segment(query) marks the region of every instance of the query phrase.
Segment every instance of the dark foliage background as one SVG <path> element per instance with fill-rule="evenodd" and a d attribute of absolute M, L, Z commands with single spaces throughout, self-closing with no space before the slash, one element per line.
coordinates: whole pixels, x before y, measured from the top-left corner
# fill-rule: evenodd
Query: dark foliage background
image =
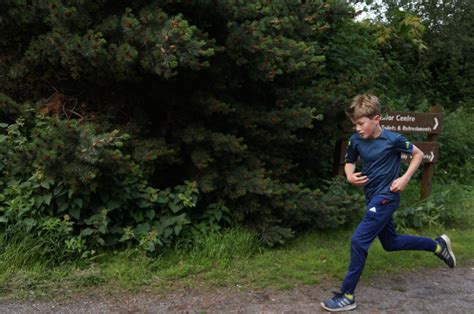
<path fill-rule="evenodd" d="M 65 0 L 34 1 L 6 0 L 0 3 L 0 93 L 2 195 L 1 218 L 4 228 L 24 228 L 31 230 L 57 229 L 66 234 L 65 250 L 88 255 L 95 246 L 139 245 L 150 251 L 179 239 L 191 238 L 197 232 L 208 232 L 232 224 L 241 224 L 257 229 L 267 244 L 281 242 L 295 231 L 310 228 L 332 228 L 345 224 L 356 216 L 362 198 L 337 180 L 331 182 L 334 143 L 341 134 L 342 109 L 355 94 L 369 91 L 379 95 L 387 109 L 426 110 L 433 104 L 441 104 L 450 112 L 472 106 L 472 35 L 466 31 L 473 24 L 472 5 L 469 1 L 442 1 L 442 7 L 405 1 L 385 1 L 388 9 L 380 21 L 355 22 L 355 10 L 344 1 L 228 1 L 200 0 L 111 1 Z M 445 152 L 451 154 L 463 151 L 466 147 L 446 140 Z M 460 170 L 459 162 L 450 172 Z"/>

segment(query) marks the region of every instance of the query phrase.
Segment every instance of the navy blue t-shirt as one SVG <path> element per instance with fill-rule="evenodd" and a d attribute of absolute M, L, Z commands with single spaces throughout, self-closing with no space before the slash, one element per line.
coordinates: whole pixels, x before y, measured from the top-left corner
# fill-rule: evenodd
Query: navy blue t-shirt
<path fill-rule="evenodd" d="M 406 153 L 411 155 L 413 151 L 413 144 L 401 135 L 382 128 L 382 132 L 379 137 L 372 139 L 363 139 L 356 133 L 352 135 L 349 141 L 345 158 L 345 163 L 355 163 L 360 155 L 362 163 L 362 172 L 367 176 L 369 180 L 364 187 L 367 202 L 377 195 L 382 195 L 390 199 L 399 199 L 399 193 L 390 192 L 390 187 L 393 181 L 399 177 L 400 173 L 400 165 L 401 153 Z"/>

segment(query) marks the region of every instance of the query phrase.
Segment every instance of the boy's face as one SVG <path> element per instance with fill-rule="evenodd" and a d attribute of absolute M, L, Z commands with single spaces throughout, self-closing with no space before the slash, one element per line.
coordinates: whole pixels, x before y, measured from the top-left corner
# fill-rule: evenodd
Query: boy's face
<path fill-rule="evenodd" d="M 374 138 L 379 136 L 381 131 L 380 125 L 380 121 L 381 119 L 380 115 L 375 115 L 377 116 L 371 117 L 373 118 L 363 117 L 353 120 L 352 118 L 351 120 L 353 124 L 355 129 L 361 138 L 365 139 L 369 139 Z"/>

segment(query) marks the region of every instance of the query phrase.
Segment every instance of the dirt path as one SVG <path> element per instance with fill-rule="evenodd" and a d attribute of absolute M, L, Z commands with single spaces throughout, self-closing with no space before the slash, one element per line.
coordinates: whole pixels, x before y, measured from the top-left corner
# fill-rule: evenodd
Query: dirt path
<path fill-rule="evenodd" d="M 162 295 L 142 294 L 137 295 L 123 294 L 110 294 L 100 291 L 63 301 L 0 301 L 0 313 L 31 313 L 35 312 L 62 313 L 171 313 L 177 312 L 204 313 L 288 313 L 313 313 L 322 312 L 319 302 L 331 294 L 331 287 L 323 286 L 307 286 L 285 291 L 261 291 L 257 292 L 239 291 L 238 287 L 207 290 L 194 289 L 190 290 L 184 289 Z M 357 292 L 358 309 L 352 313 L 397 313 L 401 312 L 422 313 L 474 313 L 474 260 L 464 266 L 453 270 L 445 268 L 434 270 L 426 270 L 393 276 L 379 277 L 368 282 L 361 282 Z"/>

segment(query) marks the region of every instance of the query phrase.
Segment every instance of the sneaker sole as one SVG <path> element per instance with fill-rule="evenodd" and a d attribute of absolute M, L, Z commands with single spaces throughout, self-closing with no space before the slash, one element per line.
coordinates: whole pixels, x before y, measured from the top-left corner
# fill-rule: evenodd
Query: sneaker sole
<path fill-rule="evenodd" d="M 331 312 L 336 312 L 347 311 L 354 310 L 356 308 L 356 304 L 355 303 L 350 305 L 348 305 L 342 308 L 334 309 L 329 308 L 324 305 L 324 302 L 321 302 L 321 307 L 325 310 Z"/>
<path fill-rule="evenodd" d="M 448 249 L 448 251 L 452 257 L 454 262 L 453 269 L 456 265 L 456 259 L 454 254 L 452 250 L 451 242 L 448 236 L 444 234 L 440 236 L 445 242 Z"/>

